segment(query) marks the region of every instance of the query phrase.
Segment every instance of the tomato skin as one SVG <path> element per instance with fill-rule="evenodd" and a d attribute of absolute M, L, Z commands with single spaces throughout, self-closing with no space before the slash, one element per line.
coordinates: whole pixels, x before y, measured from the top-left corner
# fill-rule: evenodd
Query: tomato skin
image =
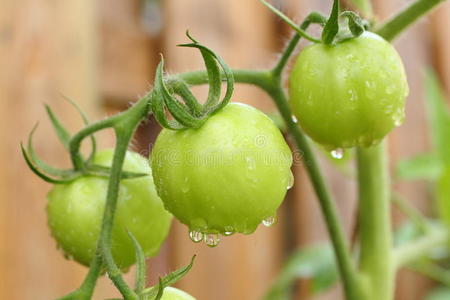
<path fill-rule="evenodd" d="M 281 133 L 271 120 L 265 114 L 250 106 L 238 103 L 231 103 L 214 115 L 199 129 L 188 129 L 180 131 L 163 130 L 157 138 L 150 158 L 156 187 L 165 206 L 175 217 L 188 226 L 190 230 L 205 233 L 215 233 L 238 232 L 248 234 L 252 233 L 263 219 L 273 216 L 284 198 L 292 175 L 290 169 L 292 162 L 292 154 Z"/>
<path fill-rule="evenodd" d="M 396 126 L 400 125 L 404 119 L 405 99 L 409 92 L 407 80 L 401 59 L 392 45 L 374 33 L 366 32 L 362 36 L 334 45 L 315 44 L 307 47 L 298 55 L 290 77 L 290 99 L 292 109 L 304 131 L 314 140 L 329 149 L 346 148 L 356 146 L 366 147 L 376 144 Z"/>
<path fill-rule="evenodd" d="M 93 177 L 82 177 L 68 184 L 55 185 L 48 195 L 48 201 L 47 210 L 48 222 L 52 235 L 67 256 L 84 265 L 89 265 L 96 250 L 97 241 L 100 231 L 106 197 L 108 182 L 107 178 Z M 112 252 L 116 262 L 121 268 L 126 268 L 135 262 L 135 252 L 126 230 L 130 231 L 138 240 L 144 251 L 146 256 L 152 256 L 157 253 L 169 230 L 172 216 L 165 210 L 161 201 L 156 192 L 151 175 L 143 177 L 122 180 L 120 184 L 119 195 L 112 233 Z M 126 171 L 152 174 L 146 159 L 136 153 L 127 152 L 124 165 Z M 94 163 L 103 166 L 112 166 L 113 149 L 98 152 L 94 159 Z"/>
<path fill-rule="evenodd" d="M 166 287 L 164 290 L 161 300 L 196 300 L 195 298 L 183 291 L 172 287 Z"/>

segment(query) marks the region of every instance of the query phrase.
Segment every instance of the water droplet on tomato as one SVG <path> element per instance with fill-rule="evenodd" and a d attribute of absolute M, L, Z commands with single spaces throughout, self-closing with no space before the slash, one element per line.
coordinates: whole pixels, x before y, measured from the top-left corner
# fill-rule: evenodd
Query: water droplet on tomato
<path fill-rule="evenodd" d="M 330 152 L 332 157 L 336 159 L 342 159 L 344 155 L 344 150 L 342 148 L 338 148 L 336 149 L 335 149 Z"/>
<path fill-rule="evenodd" d="M 230 236 L 234 234 L 235 232 L 233 227 L 231 226 L 225 226 L 224 229 L 225 230 L 224 233 L 225 236 Z"/>
<path fill-rule="evenodd" d="M 203 233 L 198 231 L 193 230 L 189 232 L 189 236 L 192 241 L 196 243 L 201 242 L 203 239 Z"/>
<path fill-rule="evenodd" d="M 214 247 L 218 245 L 220 242 L 220 235 L 216 233 L 208 233 L 204 235 L 204 240 L 207 246 L 208 245 L 210 247 Z"/>
<path fill-rule="evenodd" d="M 294 176 L 292 172 L 290 172 L 289 179 L 289 181 L 287 187 L 288 190 L 292 188 L 294 184 L 295 180 Z"/>
<path fill-rule="evenodd" d="M 267 227 L 270 227 L 275 224 L 277 219 L 276 216 L 271 216 L 267 218 L 262 221 L 262 224 Z"/>

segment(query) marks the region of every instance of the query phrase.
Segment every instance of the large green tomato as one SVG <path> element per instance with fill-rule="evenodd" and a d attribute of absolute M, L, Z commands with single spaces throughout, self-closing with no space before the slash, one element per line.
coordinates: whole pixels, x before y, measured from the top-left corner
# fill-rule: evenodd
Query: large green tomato
<path fill-rule="evenodd" d="M 162 296 L 161 300 L 196 300 L 195 298 L 183 291 L 172 287 L 166 287 L 163 292 L 163 296 Z"/>
<path fill-rule="evenodd" d="M 301 127 L 312 139 L 331 150 L 356 146 L 366 147 L 376 144 L 396 126 L 400 125 L 404 119 L 404 112 L 405 100 L 409 90 L 403 65 L 400 57 L 392 45 L 374 33 L 366 32 L 361 36 L 335 45 L 315 44 L 307 47 L 299 54 L 290 77 L 290 99 L 293 111 Z"/>
<path fill-rule="evenodd" d="M 287 187 L 291 186 L 292 174 L 290 170 L 292 162 L 292 154 L 282 135 L 271 119 L 253 107 L 233 102 L 209 118 L 200 129 L 190 129 L 175 131 L 164 129 L 157 138 L 151 156 L 153 175 L 158 193 L 169 211 L 190 229 L 191 237 L 194 241 L 200 241 L 204 234 L 207 245 L 214 246 L 218 241 L 218 234 L 228 235 L 237 232 L 248 234 L 253 232 L 263 220 L 267 226 L 273 222 L 273 218 L 286 193 Z"/>
<path fill-rule="evenodd" d="M 53 236 L 66 255 L 84 265 L 89 265 L 96 250 L 96 246 L 101 226 L 107 190 L 108 180 L 100 177 L 82 177 L 69 184 L 55 185 L 48 195 L 48 203 L 47 210 L 49 227 Z M 151 175 L 143 177 L 121 180 L 119 194 L 112 234 L 112 253 L 117 264 L 122 268 L 126 268 L 135 262 L 135 251 L 126 230 L 130 231 L 139 242 L 147 256 L 155 256 L 168 233 L 172 217 L 164 208 L 162 202 L 156 192 Z M 124 165 L 124 170 L 132 172 L 151 174 L 151 170 L 146 159 L 136 153 L 127 152 Z M 105 150 L 98 153 L 93 160 L 95 164 L 105 166 L 112 166 L 113 150 Z"/>

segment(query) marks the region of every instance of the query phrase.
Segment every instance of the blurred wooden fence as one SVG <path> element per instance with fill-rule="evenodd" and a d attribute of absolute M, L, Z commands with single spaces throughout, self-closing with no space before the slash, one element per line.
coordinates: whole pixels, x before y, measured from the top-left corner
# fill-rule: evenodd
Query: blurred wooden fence
<path fill-rule="evenodd" d="M 76 100 L 95 119 L 122 109 L 148 90 L 153 80 L 153 74 L 160 51 L 164 54 L 171 73 L 203 68 L 200 56 L 192 50 L 178 48 L 174 45 L 187 41 L 183 34 L 188 28 L 193 35 L 220 53 L 232 67 L 257 68 L 270 66 L 291 33 L 256 0 L 161 0 L 159 8 L 150 3 L 145 10 L 139 0 L 65 0 L 2 0 L 0 4 L 0 138 L 3 143 L 0 149 L 0 287 L 0 299 L 17 300 L 48 300 L 64 294 L 80 284 L 86 269 L 63 259 L 49 236 L 45 216 L 45 194 L 50 187 L 30 173 L 19 153 L 19 142 L 24 140 L 36 121 L 42 121 L 35 141 L 38 152 L 53 163 L 68 164 L 62 148 L 58 145 L 47 121 L 42 103 L 50 104 L 73 131 L 82 125 L 79 119 L 58 95 L 58 91 Z M 169 239 L 158 257 L 150 260 L 151 282 L 155 281 L 156 276 L 187 263 L 192 254 L 198 254 L 198 259 L 191 273 L 177 285 L 203 300 L 259 300 L 279 269 L 289 250 L 300 245 L 326 239 L 323 222 L 306 174 L 300 165 L 295 168 L 296 184 L 279 213 L 279 223 L 271 229 L 261 228 L 253 235 L 225 238 L 219 247 L 212 249 L 190 242 L 185 226 L 174 224 Z M 405 124 L 390 136 L 392 161 L 422 152 L 429 145 L 423 109 L 423 68 L 431 64 L 436 66 L 449 93 L 450 85 L 450 2 L 403 35 L 395 44 L 405 61 L 411 88 Z M 326 173 L 350 233 L 355 209 L 355 185 L 341 176 L 324 162 Z M 397 300 L 421 300 L 431 282 L 410 273 L 402 272 L 398 280 Z M 278 4 L 292 17 L 299 20 L 312 10 L 329 11 L 331 0 L 277 0 Z M 425 183 L 406 184 L 398 183 L 395 188 L 425 211 L 431 213 Z M 269 99 L 259 90 L 239 85 L 233 98 L 268 111 L 274 109 Z M 136 140 L 136 150 L 145 151 L 158 132 L 158 126 L 152 122 L 139 130 Z M 375 0 L 375 9 L 382 20 L 409 2 L 404 0 Z M 102 279 L 94 299 L 102 299 L 116 295 L 110 283 Z M 310 299 L 305 292 L 306 282 L 298 286 L 297 299 Z M 340 291 L 336 288 L 319 299 L 338 299 Z M 111 145 L 111 137 L 102 138 L 104 145 Z M 400 222 L 402 216 L 394 212 L 396 223 Z M 205 94 L 205 88 L 194 88 L 201 95 Z"/>

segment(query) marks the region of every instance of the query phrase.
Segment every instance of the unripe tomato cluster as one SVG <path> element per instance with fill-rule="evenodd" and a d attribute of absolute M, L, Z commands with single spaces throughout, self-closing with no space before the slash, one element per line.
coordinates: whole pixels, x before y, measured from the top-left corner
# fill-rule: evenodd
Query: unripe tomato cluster
<path fill-rule="evenodd" d="M 129 230 L 137 239 L 148 257 L 157 253 L 169 230 L 172 214 L 188 227 L 191 239 L 196 242 L 204 241 L 210 246 L 217 246 L 221 237 L 236 233 L 251 234 L 261 222 L 268 227 L 275 222 L 277 210 L 284 198 L 287 191 L 293 184 L 291 151 L 279 130 L 265 114 L 248 105 L 232 103 L 213 115 L 198 129 L 171 130 L 163 129 L 157 139 L 150 157 L 151 170 L 147 160 L 135 153 L 127 152 L 123 170 L 150 174 L 144 177 L 122 180 L 112 234 L 112 253 L 118 265 L 124 269 L 135 262 L 135 252 L 125 229 Z M 290 98 L 292 109 L 299 124 L 310 137 L 330 150 L 359 146 L 366 147 L 377 144 L 391 130 L 403 122 L 405 99 L 408 93 L 408 86 L 402 62 L 394 48 L 379 36 L 366 32 L 362 36 L 333 45 L 315 44 L 307 47 L 300 53 L 290 76 Z M 66 255 L 87 266 L 95 253 L 105 203 L 108 179 L 96 177 L 82 177 L 69 184 L 56 185 L 48 195 L 48 222 L 53 235 Z M 97 154 L 93 163 L 104 166 L 111 166 L 113 150 L 106 150 Z M 174 289 L 167 288 L 162 299 L 194 299 Z"/>

